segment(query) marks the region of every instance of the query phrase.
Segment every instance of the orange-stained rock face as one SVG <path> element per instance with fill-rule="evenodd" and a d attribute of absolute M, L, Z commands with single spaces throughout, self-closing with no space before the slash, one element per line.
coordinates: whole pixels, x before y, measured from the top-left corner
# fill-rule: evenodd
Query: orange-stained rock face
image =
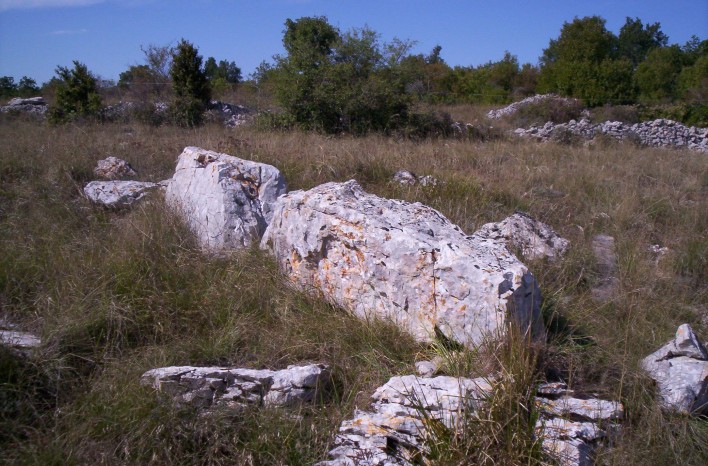
<path fill-rule="evenodd" d="M 354 180 L 344 183 L 328 183 L 306 192 L 298 191 L 279 198 L 274 207 L 273 217 L 260 246 L 273 252 L 277 261 L 293 282 L 305 289 L 318 288 L 326 298 L 363 318 L 375 317 L 392 321 L 421 341 L 430 341 L 435 337 L 436 329 L 448 337 L 471 347 L 479 344 L 485 337 L 497 337 L 505 331 L 509 301 L 518 302 L 515 309 L 523 309 L 524 297 L 516 291 L 535 282 L 526 269 L 502 242 L 466 235 L 437 211 L 421 204 L 380 198 L 366 193 Z M 528 308 L 537 315 L 528 321 L 538 319 L 539 308 Z M 536 305 L 540 306 L 540 296 L 535 296 Z M 522 284 L 525 273 L 531 278 Z"/>

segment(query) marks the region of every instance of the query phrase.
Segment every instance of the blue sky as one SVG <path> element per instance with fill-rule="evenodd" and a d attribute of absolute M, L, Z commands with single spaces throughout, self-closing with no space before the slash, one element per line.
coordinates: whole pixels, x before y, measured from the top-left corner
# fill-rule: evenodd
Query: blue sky
<path fill-rule="evenodd" d="M 708 0 L 544 1 L 444 0 L 166 0 L 0 0 L 0 76 L 29 76 L 41 83 L 51 78 L 57 65 L 70 66 L 73 60 L 81 60 L 93 72 L 105 78 L 114 79 L 130 65 L 143 63 L 140 45 L 176 43 L 182 37 L 195 44 L 203 55 L 236 62 L 247 76 L 262 61 L 282 52 L 283 21 L 304 16 L 325 15 L 332 24 L 343 30 L 367 25 L 381 34 L 384 41 L 396 37 L 418 41 L 414 52 L 428 53 L 436 44 L 442 45 L 442 57 L 451 65 L 476 65 L 500 59 L 506 49 L 517 56 L 521 62 L 536 62 L 551 38 L 557 37 L 564 21 L 570 21 L 576 16 L 600 15 L 606 19 L 608 28 L 617 33 L 627 17 L 639 17 L 645 23 L 660 22 L 671 43 L 684 43 L 694 34 L 703 39 L 708 38 Z"/>

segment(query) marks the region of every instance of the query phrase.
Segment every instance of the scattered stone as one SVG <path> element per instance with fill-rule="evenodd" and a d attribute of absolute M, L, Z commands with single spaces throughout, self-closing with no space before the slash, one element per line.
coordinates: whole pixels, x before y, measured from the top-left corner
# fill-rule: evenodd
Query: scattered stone
<path fill-rule="evenodd" d="M 615 240 L 612 236 L 604 235 L 596 235 L 592 240 L 591 247 L 596 260 L 597 272 L 599 277 L 596 285 L 592 288 L 591 293 L 593 299 L 599 302 L 608 302 L 614 294 L 619 284 L 619 280 L 616 276 L 617 272 L 617 255 L 615 251 Z"/>
<path fill-rule="evenodd" d="M 94 171 L 95 175 L 108 180 L 117 180 L 137 176 L 137 173 L 127 161 L 113 156 L 110 156 L 105 159 L 98 161 Z"/>
<path fill-rule="evenodd" d="M 409 171 L 405 170 L 400 170 L 395 173 L 391 181 L 397 183 L 404 185 L 412 186 L 418 184 L 425 187 L 428 186 L 437 186 L 440 181 L 430 175 L 418 176 Z"/>
<path fill-rule="evenodd" d="M 424 378 L 429 378 L 433 376 L 438 370 L 438 365 L 433 361 L 419 361 L 415 363 L 416 370 L 419 375 Z"/>
<path fill-rule="evenodd" d="M 9 101 L 7 105 L 0 107 L 0 113 L 24 113 L 40 117 L 44 117 L 49 107 L 43 97 L 32 97 L 30 98 L 14 98 Z"/>
<path fill-rule="evenodd" d="M 319 462 L 317 466 L 370 466 L 381 465 L 410 466 L 420 464 L 421 456 L 429 452 L 424 440 L 430 435 L 426 430 L 431 421 L 438 421 L 448 428 L 454 430 L 460 427 L 460 422 L 482 404 L 493 388 L 486 378 L 471 379 L 442 376 L 431 378 L 422 378 L 411 375 L 392 377 L 392 378 L 374 393 L 371 411 L 356 410 L 353 419 L 342 422 L 334 443 L 334 447 L 329 453 L 330 461 Z"/>
<path fill-rule="evenodd" d="M 682 324 L 678 328 L 675 338 L 658 350 L 645 358 L 642 362 L 642 366 L 657 383 L 662 405 L 670 409 L 685 413 L 708 413 L 708 353 L 688 324 Z"/>
<path fill-rule="evenodd" d="M 578 121 L 572 120 L 567 123 L 555 124 L 549 121 L 541 127 L 533 126 L 527 129 L 519 128 L 514 131 L 517 136 L 534 138 L 543 142 L 551 140 L 562 139 L 563 134 L 569 134 L 590 141 L 598 135 L 604 135 L 619 140 L 630 140 L 635 141 L 645 146 L 660 147 L 686 148 L 708 154 L 708 128 L 687 127 L 677 122 L 671 120 L 661 119 L 630 125 L 619 121 L 608 121 L 598 124 L 594 124 L 585 118 Z"/>
<path fill-rule="evenodd" d="M 553 260 L 563 256 L 569 246 L 569 241 L 559 236 L 550 226 L 535 219 L 529 215 L 521 212 L 516 213 L 500 222 L 484 224 L 474 235 L 483 238 L 502 241 L 510 247 L 520 251 L 523 258 L 529 260 L 547 258 Z"/>
<path fill-rule="evenodd" d="M 148 195 L 150 191 L 160 187 L 158 184 L 149 182 L 127 181 L 93 181 L 84 186 L 84 193 L 89 200 L 94 203 L 99 204 L 105 207 L 117 209 L 130 207 Z"/>
<path fill-rule="evenodd" d="M 0 330 L 0 345 L 7 347 L 13 352 L 25 356 L 30 355 L 33 350 L 41 345 L 41 339 L 35 335 L 31 333 L 12 330 Z"/>
<path fill-rule="evenodd" d="M 564 105 L 573 106 L 577 106 L 579 102 L 577 99 L 561 97 L 555 94 L 544 94 L 540 95 L 535 95 L 513 103 L 501 109 L 491 110 L 487 113 L 487 117 L 491 119 L 498 119 L 515 114 L 522 108 L 530 105 L 534 105 L 546 101 L 554 101 Z"/>
<path fill-rule="evenodd" d="M 501 241 L 466 235 L 439 212 L 422 204 L 381 198 L 364 192 L 355 180 L 342 183 L 328 183 L 306 191 L 295 191 L 279 198 L 274 207 L 273 219 L 264 235 L 261 246 L 273 253 L 280 267 L 294 284 L 306 290 L 318 290 L 325 298 L 364 319 L 377 318 L 391 321 L 420 341 L 432 342 L 438 333 L 473 349 L 488 337 L 496 338 L 504 334 L 510 319 L 537 338 L 544 339 L 545 332 L 540 311 L 541 295 L 536 280 Z"/>
<path fill-rule="evenodd" d="M 312 364 L 304 366 L 291 365 L 280 371 L 235 368 L 178 366 L 167 367 L 149 370 L 141 376 L 141 384 L 149 386 L 172 397 L 176 405 L 189 405 L 199 408 L 209 408 L 213 406 L 221 406 L 236 408 L 251 405 L 274 407 L 286 407 L 314 401 L 320 398 L 331 383 L 331 373 L 327 365 Z"/>
<path fill-rule="evenodd" d="M 246 247 L 259 241 L 273 215 L 273 205 L 276 199 L 287 191 L 285 179 L 275 167 L 195 147 L 186 147 L 179 157 L 175 173 L 167 188 L 165 195 L 167 203 L 182 215 L 205 249 L 215 253 Z"/>

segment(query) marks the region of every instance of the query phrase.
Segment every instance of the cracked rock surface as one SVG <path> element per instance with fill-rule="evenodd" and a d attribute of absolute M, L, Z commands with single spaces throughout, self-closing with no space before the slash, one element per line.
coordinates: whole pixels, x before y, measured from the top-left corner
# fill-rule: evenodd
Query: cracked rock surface
<path fill-rule="evenodd" d="M 224 154 L 188 146 L 179 157 L 175 173 L 166 190 L 166 202 L 183 216 L 205 250 L 216 252 L 247 247 L 259 241 L 273 214 L 273 202 L 287 190 L 284 176 L 273 166 L 246 160 Z"/>
<path fill-rule="evenodd" d="M 569 246 L 569 241 L 561 237 L 548 225 L 535 219 L 529 215 L 521 212 L 516 213 L 500 222 L 484 224 L 474 235 L 483 238 L 503 241 L 511 247 L 519 250 L 524 259 L 531 260 L 544 258 L 557 259 L 563 256 Z"/>
<path fill-rule="evenodd" d="M 124 208 L 129 207 L 141 200 L 153 190 L 160 187 L 158 184 L 149 182 L 129 181 L 93 181 L 84 186 L 84 193 L 89 200 L 96 204 L 111 208 Z"/>
<path fill-rule="evenodd" d="M 331 375 L 329 367 L 321 364 L 312 364 L 303 366 L 290 366 L 280 371 L 236 368 L 175 366 L 153 369 L 146 372 L 141 376 L 141 384 L 150 386 L 172 397 L 177 405 L 189 405 L 199 408 L 208 408 L 212 406 L 238 407 L 252 405 L 276 407 L 289 406 L 318 399 L 331 382 Z"/>
<path fill-rule="evenodd" d="M 264 235 L 261 246 L 273 253 L 280 267 L 294 284 L 305 290 L 316 290 L 330 301 L 365 319 L 375 317 L 393 322 L 420 341 L 431 342 L 437 333 L 470 347 L 478 345 L 487 337 L 498 337 L 505 332 L 507 320 L 512 319 L 539 338 L 545 337 L 540 308 L 540 291 L 535 279 L 502 241 L 468 236 L 436 210 L 421 204 L 381 198 L 365 192 L 355 180 L 343 183 L 328 183 L 306 191 L 295 191 L 279 198 L 274 207 L 273 219 Z"/>
<path fill-rule="evenodd" d="M 426 434 L 426 424 L 437 420 L 450 429 L 455 429 L 466 413 L 471 413 L 491 390 L 491 385 L 486 378 L 471 379 L 442 376 L 431 378 L 422 378 L 412 375 L 393 377 L 373 394 L 372 411 L 356 411 L 353 418 L 342 423 L 334 443 L 334 447 L 329 453 L 331 460 L 320 462 L 317 466 L 409 466 L 418 463 L 428 450 L 424 442 Z"/>
<path fill-rule="evenodd" d="M 680 412 L 689 413 L 694 412 L 708 414 L 708 353 L 688 324 L 684 324 L 678 327 L 675 338 L 658 350 L 645 358 L 642 362 L 642 366 L 657 383 L 662 404 L 666 407 Z"/>

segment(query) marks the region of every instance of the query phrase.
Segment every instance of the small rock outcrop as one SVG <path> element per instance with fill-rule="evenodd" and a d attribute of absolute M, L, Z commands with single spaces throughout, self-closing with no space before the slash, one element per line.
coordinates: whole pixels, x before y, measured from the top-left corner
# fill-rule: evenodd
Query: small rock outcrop
<path fill-rule="evenodd" d="M 274 407 L 285 407 L 318 400 L 328 388 L 331 382 L 331 373 L 328 367 L 319 363 L 302 366 L 291 365 L 280 371 L 237 368 L 176 366 L 153 369 L 146 372 L 141 376 L 141 384 L 149 386 L 172 397 L 177 406 L 188 405 L 198 408 L 207 408 L 219 406 L 237 408 L 250 405 Z"/>
<path fill-rule="evenodd" d="M 83 191 L 86 197 L 92 202 L 113 209 L 120 209 L 130 207 L 140 201 L 153 190 L 159 188 L 158 184 L 149 182 L 127 181 L 92 181 L 85 186 Z"/>
<path fill-rule="evenodd" d="M 610 300 L 614 294 L 619 284 L 617 276 L 617 255 L 615 249 L 615 241 L 614 237 L 606 235 L 596 235 L 592 240 L 591 247 L 596 261 L 598 277 L 597 283 L 591 290 L 591 295 L 593 299 L 599 302 L 606 302 Z"/>
<path fill-rule="evenodd" d="M 531 260 L 546 258 L 553 260 L 561 258 L 569 247 L 569 241 L 559 236 L 550 226 L 535 219 L 529 215 L 522 212 L 518 212 L 500 222 L 486 224 L 474 233 L 474 236 L 487 239 L 502 241 L 512 248 L 519 250 L 524 259 Z"/>
<path fill-rule="evenodd" d="M 622 403 L 594 398 L 582 399 L 573 397 L 574 392 L 568 389 L 566 383 L 555 383 L 541 384 L 537 389 L 536 406 L 540 414 L 536 424 L 535 433 L 542 441 L 542 449 L 561 466 L 589 466 L 593 464 L 591 457 L 593 450 L 601 440 L 612 435 L 620 428 L 618 422 L 624 418 L 624 409 Z"/>
<path fill-rule="evenodd" d="M 487 113 L 487 117 L 491 119 L 499 119 L 504 117 L 513 115 L 518 112 L 521 108 L 531 105 L 534 105 L 546 101 L 554 101 L 559 103 L 562 105 L 578 105 L 579 101 L 577 99 L 561 97 L 555 94 L 543 94 L 539 95 L 535 95 L 513 103 L 504 108 L 491 110 Z"/>
<path fill-rule="evenodd" d="M 595 124 L 584 118 L 578 121 L 572 120 L 566 123 L 556 124 L 549 122 L 542 126 L 533 126 L 527 129 L 519 128 L 513 132 L 518 136 L 533 138 L 544 142 L 551 140 L 563 138 L 566 133 L 589 141 L 600 134 L 620 140 L 633 140 L 645 146 L 658 147 L 684 148 L 708 154 L 708 128 L 687 127 L 678 122 L 666 119 L 659 119 L 631 125 L 617 121 L 606 121 L 602 123 Z"/>
<path fill-rule="evenodd" d="M 40 117 L 44 117 L 49 107 L 43 97 L 32 97 L 30 98 L 14 98 L 9 101 L 7 105 L 0 107 L 0 113 L 24 113 Z"/>
<path fill-rule="evenodd" d="M 132 177 L 137 176 L 137 172 L 133 168 L 127 161 L 113 156 L 110 156 L 105 159 L 99 160 L 96 167 L 94 169 L 94 174 L 99 177 L 109 180 L 119 180 Z"/>
<path fill-rule="evenodd" d="M 491 391 L 492 387 L 486 378 L 471 379 L 442 376 L 431 378 L 422 378 L 411 375 L 393 377 L 385 384 L 376 390 L 372 397 L 373 402 L 371 411 L 356 410 L 353 418 L 342 423 L 335 438 L 334 447 L 329 453 L 331 460 L 320 462 L 316 466 L 411 466 L 419 463 L 420 457 L 429 451 L 424 440 L 428 434 L 426 428 L 430 420 L 438 421 L 451 430 L 456 429 L 465 415 L 474 411 Z"/>
<path fill-rule="evenodd" d="M 183 216 L 190 228 L 198 238 L 204 249 L 215 253 L 246 247 L 259 241 L 273 215 L 273 205 L 277 198 L 285 193 L 287 188 L 283 175 L 273 166 L 241 159 L 233 156 L 188 146 L 179 157 L 175 173 L 168 186 L 165 194 L 167 203 Z"/>
<path fill-rule="evenodd" d="M 411 186 L 418 185 L 425 187 L 428 186 L 436 186 L 439 184 L 439 180 L 430 175 L 418 176 L 411 172 L 406 170 L 400 170 L 395 173 L 391 181 L 398 184 Z"/>
<path fill-rule="evenodd" d="M 540 311 L 541 295 L 535 279 L 526 268 L 507 248 L 503 242 L 466 235 L 439 212 L 422 204 L 381 198 L 367 193 L 354 180 L 343 183 L 328 183 L 306 191 L 295 191 L 279 198 L 274 207 L 273 217 L 260 245 L 273 253 L 280 267 L 294 284 L 306 290 L 318 290 L 325 298 L 364 319 L 375 318 L 391 321 L 420 341 L 430 342 L 439 334 L 472 348 L 488 337 L 496 338 L 504 333 L 510 320 L 537 338 L 544 338 L 545 332 Z"/>
<path fill-rule="evenodd" d="M 658 350 L 645 358 L 642 362 L 642 366 L 656 382 L 663 407 L 685 413 L 699 413 L 708 414 L 708 352 L 687 323 L 678 327 L 675 338 Z"/>

